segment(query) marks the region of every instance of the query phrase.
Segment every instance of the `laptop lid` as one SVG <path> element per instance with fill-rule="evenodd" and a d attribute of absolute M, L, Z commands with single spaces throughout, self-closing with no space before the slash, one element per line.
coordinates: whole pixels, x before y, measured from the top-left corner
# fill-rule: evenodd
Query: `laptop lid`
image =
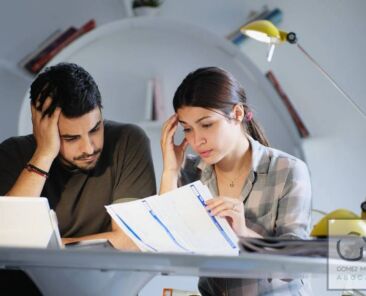
<path fill-rule="evenodd" d="M 49 207 L 48 201 L 46 198 L 36 197 L 0 197 L 0 246 L 7 247 L 19 247 L 42 248 L 62 248 L 62 244 L 56 218 L 56 214 Z"/>

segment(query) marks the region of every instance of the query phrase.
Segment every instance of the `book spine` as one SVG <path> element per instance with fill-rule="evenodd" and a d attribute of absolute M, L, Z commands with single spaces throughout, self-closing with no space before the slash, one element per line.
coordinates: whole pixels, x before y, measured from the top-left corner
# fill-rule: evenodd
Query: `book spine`
<path fill-rule="evenodd" d="M 199 296 L 202 295 L 198 292 L 194 291 L 187 291 L 170 288 L 163 288 L 163 291 L 162 296 Z"/>
<path fill-rule="evenodd" d="M 25 68 L 32 73 L 33 73 L 32 68 L 32 66 L 45 56 L 47 56 L 50 52 L 56 48 L 70 36 L 75 33 L 77 29 L 73 27 L 70 27 L 56 39 L 50 44 L 45 48 L 37 55 L 33 58 L 27 63 L 25 64 Z"/>
<path fill-rule="evenodd" d="M 164 288 L 163 291 L 162 296 L 173 296 L 173 289 L 169 288 Z"/>
<path fill-rule="evenodd" d="M 154 113 L 153 107 L 154 93 L 153 95 L 154 89 L 154 79 L 150 79 L 147 81 L 146 92 L 145 113 L 145 119 L 146 121 L 150 121 L 153 119 Z"/>
<path fill-rule="evenodd" d="M 283 90 L 277 79 L 274 74 L 270 71 L 266 72 L 266 76 L 282 100 L 290 115 L 298 131 L 301 138 L 307 138 L 310 134 L 299 115 L 293 106 L 291 102 L 286 94 Z"/>
<path fill-rule="evenodd" d="M 160 77 L 156 77 L 152 80 L 154 81 L 153 88 L 153 114 L 152 119 L 158 121 L 163 119 L 164 117 L 164 104 L 162 90 L 162 81 Z"/>
<path fill-rule="evenodd" d="M 61 35 L 59 39 L 56 40 L 54 44 L 52 44 L 48 50 L 30 65 L 26 68 L 33 73 L 37 73 L 55 56 L 64 48 L 76 39 L 82 35 L 94 29 L 96 25 L 95 20 L 90 20 L 79 29 L 77 30 L 73 28 L 68 29 L 65 34 Z"/>
<path fill-rule="evenodd" d="M 18 63 L 19 66 L 23 68 L 24 68 L 26 64 L 36 57 L 42 52 L 59 37 L 62 33 L 60 29 L 58 29 L 52 33 L 33 51 L 29 53 L 21 59 Z"/>

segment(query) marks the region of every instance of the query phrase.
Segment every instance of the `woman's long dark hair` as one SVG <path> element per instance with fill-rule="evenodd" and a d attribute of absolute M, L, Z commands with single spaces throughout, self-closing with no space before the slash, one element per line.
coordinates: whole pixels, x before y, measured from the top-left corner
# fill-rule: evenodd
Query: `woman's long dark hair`
<path fill-rule="evenodd" d="M 222 69 L 215 67 L 207 67 L 205 68 L 200 68 L 189 74 L 187 76 L 182 82 L 176 91 L 173 100 L 173 106 L 176 113 L 179 108 L 186 106 L 199 107 L 210 109 L 215 109 L 223 111 L 227 116 L 232 112 L 232 108 L 237 104 L 241 104 L 244 108 L 245 116 L 249 120 L 243 120 L 243 126 L 247 133 L 254 139 L 266 146 L 270 145 L 259 125 L 255 122 L 254 118 L 247 116 L 249 112 L 251 112 L 247 104 L 247 101 L 244 89 L 230 73 Z"/>

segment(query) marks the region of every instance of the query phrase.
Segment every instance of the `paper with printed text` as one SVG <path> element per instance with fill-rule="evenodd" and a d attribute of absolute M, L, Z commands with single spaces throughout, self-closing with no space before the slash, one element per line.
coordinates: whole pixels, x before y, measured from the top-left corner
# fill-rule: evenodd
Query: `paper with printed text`
<path fill-rule="evenodd" d="M 142 251 L 184 253 L 215 255 L 237 255 L 239 249 L 237 243 L 237 237 L 229 225 L 225 218 L 211 216 L 205 207 L 205 201 L 212 198 L 212 196 L 208 188 L 199 181 L 183 186 L 177 189 L 159 196 L 157 195 L 134 201 L 106 206 L 108 212 L 114 220 L 137 245 Z"/>

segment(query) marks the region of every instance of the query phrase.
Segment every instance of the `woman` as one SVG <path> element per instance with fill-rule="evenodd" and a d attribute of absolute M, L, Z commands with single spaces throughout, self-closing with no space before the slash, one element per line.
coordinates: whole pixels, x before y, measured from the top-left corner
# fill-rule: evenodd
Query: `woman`
<path fill-rule="evenodd" d="M 270 148 L 265 136 L 253 118 L 253 114 L 247 104 L 244 90 L 231 74 L 219 68 L 210 67 L 199 69 L 189 74 L 183 81 L 174 95 L 173 104 L 176 113 L 167 120 L 163 127 L 161 143 L 164 166 L 160 189 L 160 194 L 200 179 L 210 190 L 215 197 L 207 202 L 207 208 L 214 215 L 225 217 L 238 236 L 259 237 L 304 238 L 308 237 L 310 224 L 311 194 L 309 175 L 306 165 L 300 160 L 286 153 Z M 265 279 L 261 280 L 200 278 L 199 287 L 202 295 L 307 295 L 303 279 L 293 280 Z M 180 145 L 174 145 L 174 135 L 180 123 L 184 128 L 185 138 Z M 198 156 L 185 156 L 185 150 L 189 144 Z"/>

